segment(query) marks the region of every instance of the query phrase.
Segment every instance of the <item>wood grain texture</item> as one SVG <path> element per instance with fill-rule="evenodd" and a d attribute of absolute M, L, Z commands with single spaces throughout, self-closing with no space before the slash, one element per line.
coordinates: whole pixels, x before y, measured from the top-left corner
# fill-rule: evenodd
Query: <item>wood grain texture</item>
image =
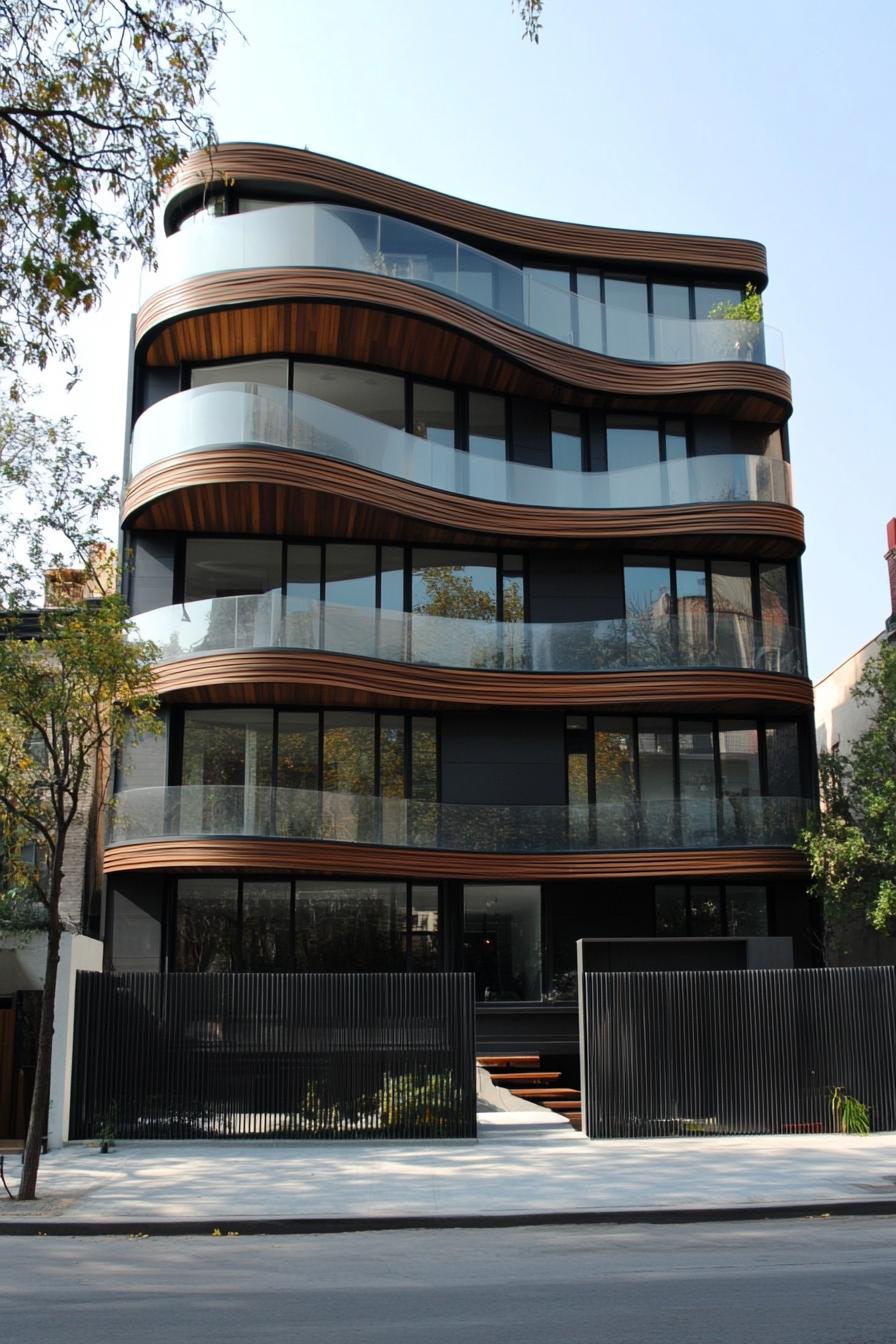
<path fill-rule="evenodd" d="M 637 705 L 712 705 L 721 706 L 773 703 L 810 709 L 814 698 L 809 679 L 745 670 L 678 670 L 589 673 L 529 673 L 453 669 L 391 662 L 322 652 L 253 650 L 194 657 L 156 667 L 156 691 L 162 696 L 203 703 L 250 703 L 254 700 L 293 702 L 302 691 L 317 700 L 325 689 L 332 703 L 408 706 L 465 705 L 528 709 Z"/>
<path fill-rule="evenodd" d="M 370 845 L 266 839 L 169 839 L 115 846 L 104 851 L 105 874 L 140 870 L 323 873 L 350 876 L 380 876 L 426 880 L 443 879 L 544 880 L 570 878 L 702 878 L 753 875 L 805 877 L 807 870 L 805 859 L 791 849 L 773 848 L 685 851 L 639 851 L 620 853 L 497 854 L 405 849 Z"/>
<path fill-rule="evenodd" d="M 756 503 L 717 503 L 642 509 L 560 509 L 501 503 L 439 491 L 333 459 L 275 449 L 237 448 L 190 452 L 167 458 L 142 470 L 129 484 L 123 502 L 123 522 L 130 527 L 151 504 L 175 493 L 179 494 L 179 525 L 190 532 L 206 530 L 278 532 L 275 517 L 245 487 L 264 486 L 296 493 L 292 508 L 299 514 L 303 493 L 308 491 L 342 500 L 347 498 L 387 514 L 399 514 L 439 528 L 508 537 L 623 540 L 741 534 L 757 539 L 766 536 L 790 543 L 791 549 L 802 549 L 804 539 L 802 514 L 788 505 Z M 174 525 L 172 511 L 166 524 L 164 510 L 150 520 L 141 519 L 142 527 Z M 288 530 L 299 531 L 296 517 Z M 227 493 L 227 485 L 239 487 Z"/>
<path fill-rule="evenodd" d="M 458 198 L 331 157 L 285 146 L 232 142 L 217 146 L 213 160 L 215 176 L 234 177 L 238 189 L 250 192 L 266 187 L 286 189 L 293 197 L 340 201 L 393 213 L 484 243 L 508 249 L 579 260 L 608 261 L 701 271 L 741 273 L 763 287 L 767 278 L 766 250 L 761 244 L 748 240 L 597 227 L 515 214 Z M 176 172 L 165 205 L 166 225 L 185 197 L 202 193 L 209 179 L 209 155 L 199 152 L 187 156 Z"/>
<path fill-rule="evenodd" d="M 157 292 L 138 311 L 136 329 L 138 358 L 151 359 L 147 346 L 157 330 L 189 314 L 217 312 L 217 321 L 203 327 L 208 338 L 215 330 L 231 332 L 227 347 L 204 357 L 225 358 L 227 349 L 246 355 L 269 349 L 287 349 L 276 316 L 273 324 L 279 343 L 274 343 L 267 306 L 309 300 L 380 309 L 426 320 L 498 354 L 540 376 L 575 389 L 624 397 L 656 397 L 671 401 L 698 394 L 739 393 L 758 405 L 766 403 L 765 415 L 750 418 L 785 420 L 792 407 L 790 380 L 785 372 L 762 364 L 735 361 L 666 365 L 629 362 L 558 342 L 447 295 L 404 281 L 374 274 L 312 268 L 261 268 L 204 275 Z M 397 367 L 386 349 L 370 361 Z M 219 310 L 240 315 L 228 325 Z M 174 351 L 167 349 L 166 360 L 171 363 Z"/>

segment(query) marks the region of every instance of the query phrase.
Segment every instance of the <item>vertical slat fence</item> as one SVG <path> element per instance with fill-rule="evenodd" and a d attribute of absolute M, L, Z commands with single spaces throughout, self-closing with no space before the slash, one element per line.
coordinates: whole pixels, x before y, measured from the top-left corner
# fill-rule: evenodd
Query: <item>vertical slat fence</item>
<path fill-rule="evenodd" d="M 831 1091 L 837 1087 L 868 1106 L 872 1131 L 896 1130 L 896 967 L 864 967 L 839 969 L 654 972 L 584 972 L 580 989 L 583 1032 L 582 1082 L 586 1133 L 592 1138 L 832 1132 L 836 1127 Z"/>
<path fill-rule="evenodd" d="M 117 1137 L 133 1139 L 230 1138 L 462 1138 L 475 1136 L 474 981 L 467 974 L 177 974 L 80 972 L 76 983 L 75 1056 L 70 1129 L 72 1139 L 96 1138 L 108 1126 Z"/>

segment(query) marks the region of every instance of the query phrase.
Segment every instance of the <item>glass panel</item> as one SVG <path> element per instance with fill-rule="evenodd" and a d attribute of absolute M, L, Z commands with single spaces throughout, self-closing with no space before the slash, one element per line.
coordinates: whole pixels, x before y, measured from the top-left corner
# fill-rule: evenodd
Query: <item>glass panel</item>
<path fill-rule="evenodd" d="M 687 427 L 685 421 L 666 420 L 664 427 L 664 441 L 666 461 L 677 461 L 686 459 L 688 450 Z"/>
<path fill-rule="evenodd" d="M 259 594 L 282 589 L 282 543 L 276 540 L 187 538 L 185 553 L 184 601 L 248 594 Z"/>
<path fill-rule="evenodd" d="M 654 623 L 658 620 L 667 618 L 671 613 L 671 579 L 669 562 L 660 558 L 631 556 L 623 556 L 624 572 L 625 612 L 627 620 L 636 622 L 640 620 Z"/>
<path fill-rule="evenodd" d="M 242 891 L 242 970 L 248 972 L 287 972 L 292 970 L 291 885 L 289 881 L 244 881 Z"/>
<path fill-rule="evenodd" d="M 691 937 L 713 937 L 722 935 L 721 892 L 719 886 L 692 886 L 690 890 L 690 913 L 689 932 Z"/>
<path fill-rule="evenodd" d="M 455 448 L 455 394 L 452 389 L 416 382 L 413 386 L 413 435 L 451 448 Z"/>
<path fill-rule="evenodd" d="M 712 724 L 706 721 L 683 721 L 679 724 L 679 783 L 682 835 L 684 846 L 714 844 L 718 836 L 715 765 Z"/>
<path fill-rule="evenodd" d="M 439 891 L 437 887 L 412 885 L 411 890 L 411 916 L 410 939 L 411 969 L 415 971 L 437 970 L 440 963 L 439 922 Z"/>
<path fill-rule="evenodd" d="M 595 717 L 594 730 L 595 794 L 597 807 L 598 840 L 601 846 L 626 846 L 632 843 L 635 824 L 634 744 L 632 720 L 628 717 Z"/>
<path fill-rule="evenodd" d="M 287 596 L 296 598 L 303 602 L 318 601 L 321 596 L 321 573 L 322 569 L 321 546 L 316 544 L 288 545 L 287 552 Z"/>
<path fill-rule="evenodd" d="M 509 566 L 509 558 L 505 556 L 502 577 L 502 619 L 505 624 L 521 623 L 525 621 L 525 598 L 524 575 L 521 568 L 516 571 Z"/>
<path fill-rule="evenodd" d="M 570 805 L 584 805 L 589 803 L 588 769 L 588 757 L 586 752 L 570 751 L 567 756 L 567 784 L 568 800 Z"/>
<path fill-rule="evenodd" d="M 758 659 L 760 669 L 768 671 L 794 671 L 798 670 L 793 664 L 796 651 L 789 627 L 789 599 L 787 566 L 783 564 L 759 563 L 759 591 L 761 615 L 762 645 Z"/>
<path fill-rule="evenodd" d="M 269 360 L 245 361 L 202 367 L 193 367 L 190 376 L 190 384 L 193 388 L 220 383 L 246 383 L 258 386 L 271 386 L 284 389 L 288 388 L 289 362 L 285 359 L 271 359 Z"/>
<path fill-rule="evenodd" d="M 477 998 L 481 1000 L 516 1001 L 541 1001 L 541 890 L 540 886 L 467 885 L 464 889 L 464 969 L 475 974 Z"/>
<path fill-rule="evenodd" d="M 576 412 L 552 410 L 551 415 L 551 432 L 552 466 L 557 469 L 581 472 L 583 468 L 582 441 L 582 416 Z"/>
<path fill-rule="evenodd" d="M 650 360 L 650 332 L 648 312 L 648 294 L 646 281 L 608 277 L 604 278 L 604 294 L 607 335 L 607 353 L 615 357 L 639 360 Z"/>
<path fill-rule="evenodd" d="M 698 666 L 710 662 L 706 573 L 705 562 L 701 559 L 681 559 L 675 561 L 677 624 L 680 656 L 686 665 Z"/>
<path fill-rule="evenodd" d="M 383 546 L 381 553 L 381 591 L 380 608 L 391 611 L 404 611 L 404 576 L 405 554 L 403 547 L 393 546 Z"/>
<path fill-rule="evenodd" d="M 761 796 L 761 785 L 758 754 L 758 730 L 753 721 L 722 721 L 719 726 L 719 741 L 722 799 L 723 840 L 727 842 L 750 842 L 755 832 L 755 807 L 750 806 L 749 800 Z"/>
<path fill-rule="evenodd" d="M 523 267 L 523 274 L 527 298 L 526 321 L 529 326 L 565 343 L 573 343 L 572 308 L 572 296 L 570 290 L 570 272 L 545 268 Z"/>
<path fill-rule="evenodd" d="M 281 711 L 278 717 L 277 750 L 277 784 L 280 789 L 318 790 L 319 786 L 320 715 L 315 711 Z"/>
<path fill-rule="evenodd" d="M 746 937 L 768 935 L 768 904 L 766 887 L 759 885 L 727 885 L 725 890 L 727 919 L 727 935 Z"/>
<path fill-rule="evenodd" d="M 741 290 L 733 287 L 705 286 L 694 286 L 695 304 L 695 316 L 697 320 L 708 318 L 712 309 L 722 304 L 739 304 L 743 298 Z"/>
<path fill-rule="evenodd" d="M 230 972 L 238 970 L 238 881 L 234 878 L 178 879 L 175 964 L 178 972 Z M 207 1026 L 210 1032 L 216 1024 L 208 1022 Z"/>
<path fill-rule="evenodd" d="M 373 795 L 375 791 L 374 764 L 374 715 L 370 713 L 345 711 L 328 711 L 324 713 L 323 785 L 324 791 L 353 794 Z"/>
<path fill-rule="evenodd" d="M 673 726 L 670 718 L 643 718 L 638 719 L 638 773 L 642 816 L 641 829 L 641 843 L 653 847 L 661 847 L 665 844 L 674 843 L 676 828 L 675 824 L 674 749 Z"/>
<path fill-rule="evenodd" d="M 654 358 L 659 361 L 672 363 L 679 362 L 689 362 L 691 358 L 690 300 L 689 287 L 684 285 L 653 283 L 653 302 Z"/>
<path fill-rule="evenodd" d="M 369 369 L 327 364 L 308 364 L 297 361 L 294 366 L 293 385 L 294 390 L 341 407 L 354 413 L 401 430 L 405 423 L 405 384 L 403 378 L 373 371 Z"/>
<path fill-rule="evenodd" d="M 376 546 L 339 543 L 328 543 L 326 550 L 326 571 L 325 598 L 328 603 L 373 609 L 376 605 Z"/>
<path fill-rule="evenodd" d="M 301 972 L 396 972 L 406 968 L 407 889 L 405 883 L 369 883 L 335 880 L 328 882 L 296 882 L 295 947 L 296 969 Z"/>
<path fill-rule="evenodd" d="M 433 717 L 414 716 L 412 720 L 412 754 L 411 758 L 412 780 L 412 798 L 424 801 L 436 801 L 438 794 L 437 721 Z"/>
<path fill-rule="evenodd" d="M 269 806 L 273 742 L 273 714 L 272 710 L 236 708 L 215 710 L 185 710 L 181 782 L 186 785 L 232 786 L 227 788 L 193 789 L 182 794 L 179 824 L 182 834 L 193 830 L 241 833 L 265 833 L 269 826 Z"/>
<path fill-rule="evenodd" d="M 469 427 L 468 446 L 470 454 L 502 461 L 506 459 L 506 442 L 505 401 L 503 397 L 471 391 L 468 398 L 469 412 Z"/>
<path fill-rule="evenodd" d="M 752 666 L 754 661 L 754 636 L 751 569 L 749 562 L 713 560 L 711 566 L 713 607 L 715 616 L 715 638 L 717 655 L 723 665 L 742 667 Z"/>
<path fill-rule="evenodd" d="M 650 417 L 616 416 L 607 416 L 607 469 L 612 472 L 659 463 L 660 459 L 660 441 L 658 421 Z"/>
<path fill-rule="evenodd" d="M 767 723 L 765 730 L 767 761 L 768 794 L 773 797 L 800 797 L 803 793 L 801 775 L 798 725 L 794 722 Z"/>
<path fill-rule="evenodd" d="M 656 936 L 687 936 L 687 893 L 685 885 L 673 884 L 658 884 L 655 888 L 655 918 Z"/>
<path fill-rule="evenodd" d="M 411 606 L 413 611 L 437 616 L 495 621 L 497 614 L 496 556 L 487 552 L 457 551 L 418 548 L 412 552 L 412 581 Z"/>
<path fill-rule="evenodd" d="M 603 310 L 601 300 L 599 275 L 577 272 L 577 299 L 576 308 L 579 332 L 579 344 L 584 348 L 599 352 L 604 351 Z"/>
<path fill-rule="evenodd" d="M 382 714 L 379 721 L 380 767 L 379 794 L 383 797 L 402 798 L 406 797 L 405 772 L 405 718 L 401 715 L 390 715 Z"/>

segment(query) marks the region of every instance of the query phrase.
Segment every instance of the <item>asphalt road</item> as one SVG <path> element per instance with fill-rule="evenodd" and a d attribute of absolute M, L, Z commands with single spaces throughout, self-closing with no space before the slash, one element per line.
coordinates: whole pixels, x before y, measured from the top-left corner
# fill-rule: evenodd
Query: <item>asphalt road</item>
<path fill-rule="evenodd" d="M 512 1341 L 569 1344 L 779 1344 L 896 1344 L 896 1217 L 689 1225 L 366 1233 L 328 1236 L 119 1239 L 0 1239 L 0 1340 L 14 1344 L 153 1344 L 308 1341 L 318 1344 L 446 1344 Z"/>

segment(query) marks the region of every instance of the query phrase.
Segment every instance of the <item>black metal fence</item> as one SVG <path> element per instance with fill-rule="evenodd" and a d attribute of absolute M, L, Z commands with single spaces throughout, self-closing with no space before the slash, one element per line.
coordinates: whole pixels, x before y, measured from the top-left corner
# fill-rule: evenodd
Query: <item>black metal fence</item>
<path fill-rule="evenodd" d="M 866 967 L 845 969 L 607 973 L 586 972 L 582 978 L 582 1077 L 586 1133 L 592 1138 L 727 1134 L 815 1133 L 838 1129 L 831 1098 L 836 1087 L 868 1106 L 872 1130 L 896 1130 L 896 967 Z"/>
<path fill-rule="evenodd" d="M 338 1138 L 459 1138 L 476 1136 L 473 976 L 462 974 L 181 974 L 80 972 L 77 977 L 70 1138 L 95 1138 L 107 1133 L 126 1139 L 230 1138 L 303 1139 Z"/>

